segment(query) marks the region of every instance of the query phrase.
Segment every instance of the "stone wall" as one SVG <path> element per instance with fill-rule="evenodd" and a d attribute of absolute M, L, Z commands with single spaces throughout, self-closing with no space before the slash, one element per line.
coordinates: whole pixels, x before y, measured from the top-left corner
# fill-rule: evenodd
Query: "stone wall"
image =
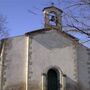
<path fill-rule="evenodd" d="M 4 45 L 5 43 L 3 55 L 2 58 L 3 56 L 2 71 L 2 75 L 3 73 L 2 78 L 2 90 L 26 90 L 26 76 L 27 78 L 26 74 L 27 68 L 26 69 L 27 61 L 27 37 L 23 36 L 19 36 L 19 37 L 10 38 L 5 40 Z"/>
<path fill-rule="evenodd" d="M 47 74 L 47 71 L 51 68 L 56 68 L 60 70 L 65 74 L 66 74 L 69 79 L 67 80 L 69 84 L 73 84 L 73 86 L 76 81 L 77 81 L 77 77 L 76 64 L 75 62 L 77 57 L 76 50 L 75 46 L 71 40 L 58 33 L 56 30 L 50 30 L 52 31 L 48 31 L 43 34 L 44 33 L 40 34 L 35 34 L 30 37 L 30 41 L 29 54 L 30 59 L 29 60 L 30 64 L 29 65 L 29 90 L 38 90 L 36 89 L 42 90 L 39 88 L 42 88 L 42 75 L 43 73 Z M 60 79 L 61 85 L 63 82 L 62 83 Z M 34 89 L 31 88 L 34 87 Z M 70 90 L 69 88 L 68 90 Z"/>
<path fill-rule="evenodd" d="M 80 85 L 83 89 L 81 90 L 90 90 L 90 49 L 86 47 L 81 44 L 78 44 L 77 47 L 77 62 L 78 76 L 78 81 L 80 84 Z"/>
<path fill-rule="evenodd" d="M 33 33 L 28 36 L 21 36 L 17 37 L 9 38 L 4 41 L 4 44 L 2 56 L 0 59 L 2 58 L 2 62 L 0 61 L 1 67 L 0 65 L 0 70 L 2 70 L 2 79 L 0 78 L 2 83 L 0 85 L 2 89 L 0 89 L 1 90 L 46 90 L 47 84 L 47 73 L 49 69 L 53 68 L 58 70 L 60 74 L 59 78 L 60 86 L 61 90 L 90 90 L 90 49 L 87 48 L 82 45 L 77 43 L 78 42 L 74 40 L 68 36 L 62 34 L 55 30 L 49 30 L 51 31 L 46 31 L 43 33 Z"/>

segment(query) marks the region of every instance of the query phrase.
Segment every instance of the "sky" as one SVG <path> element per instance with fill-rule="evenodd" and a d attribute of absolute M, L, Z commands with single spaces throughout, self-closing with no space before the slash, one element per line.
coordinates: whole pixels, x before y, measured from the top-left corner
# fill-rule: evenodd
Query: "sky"
<path fill-rule="evenodd" d="M 61 9 L 63 10 L 64 8 L 68 6 L 65 2 L 63 4 L 63 0 L 5 0 L 0 0 L 0 14 L 1 14 L 7 18 L 7 27 L 9 31 L 10 35 L 10 37 L 13 36 L 23 35 L 24 33 L 39 29 L 44 27 L 43 13 L 42 11 L 44 7 L 50 6 L 53 1 L 55 5 L 56 6 Z M 64 0 L 65 1 L 72 1 L 70 0 Z M 76 1 L 78 0 L 74 0 Z M 75 14 L 77 14 L 76 12 Z M 74 10 L 75 12 L 75 9 Z"/>
<path fill-rule="evenodd" d="M 38 4 L 40 3 L 36 0 L 35 1 L 35 2 L 34 4 L 33 0 L 0 0 L 0 13 L 4 15 L 6 18 L 7 16 L 7 26 L 9 30 L 10 36 L 14 36 L 24 34 L 26 32 L 31 31 L 35 29 L 41 28 L 41 24 L 38 23 L 41 23 L 41 19 L 40 15 L 35 15 L 31 13 L 28 12 L 28 8 L 29 9 L 34 12 L 36 13 L 37 12 L 36 8 L 35 11 L 33 7 L 34 7 L 36 2 Z"/>
<path fill-rule="evenodd" d="M 55 4 L 55 6 L 61 7 L 59 6 L 61 5 L 59 1 L 58 3 L 58 0 L 0 0 L 0 14 L 3 14 L 6 18 L 7 16 L 7 26 L 9 30 L 10 36 L 22 35 L 23 34 L 26 32 L 38 29 L 43 27 L 44 22 L 43 20 L 43 16 L 42 9 L 45 7 L 50 6 L 53 1 Z M 33 12 L 36 14 L 30 13 L 32 12 Z M 31 12 L 29 12 L 27 11 L 30 10 Z M 59 0 L 62 1 L 64 0 Z"/>
<path fill-rule="evenodd" d="M 25 34 L 23 33 L 31 31 L 42 28 L 44 23 L 43 20 L 43 16 L 42 9 L 45 7 L 50 5 L 51 3 L 51 2 L 55 1 L 54 2 L 58 0 L 1 0 L 0 1 L 0 14 L 4 15 L 7 19 L 7 23 L 8 21 L 7 25 L 10 35 L 11 36 L 15 36 Z M 30 13 L 28 10 L 32 11 Z M 31 13 L 32 12 L 36 13 L 35 14 Z"/>

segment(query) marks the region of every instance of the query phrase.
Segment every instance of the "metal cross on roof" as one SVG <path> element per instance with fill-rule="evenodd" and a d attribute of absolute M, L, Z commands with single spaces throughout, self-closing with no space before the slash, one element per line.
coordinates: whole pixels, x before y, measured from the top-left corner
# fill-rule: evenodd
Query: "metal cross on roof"
<path fill-rule="evenodd" d="M 52 1 L 51 6 L 54 6 L 54 3 Z"/>

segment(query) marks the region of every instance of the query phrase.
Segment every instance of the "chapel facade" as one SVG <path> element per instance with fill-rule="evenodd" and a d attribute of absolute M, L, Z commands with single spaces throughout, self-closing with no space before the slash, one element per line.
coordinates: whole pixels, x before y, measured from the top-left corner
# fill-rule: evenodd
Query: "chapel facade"
<path fill-rule="evenodd" d="M 53 5 L 52 6 L 44 8 L 43 10 L 45 22 L 44 24 L 44 28 L 40 29 L 30 32 L 28 32 L 23 35 L 15 37 L 4 39 L 0 41 L 0 90 L 90 90 L 90 49 L 79 43 L 79 40 L 73 36 L 63 31 L 62 30 L 61 18 L 62 16 L 63 11 Z"/>

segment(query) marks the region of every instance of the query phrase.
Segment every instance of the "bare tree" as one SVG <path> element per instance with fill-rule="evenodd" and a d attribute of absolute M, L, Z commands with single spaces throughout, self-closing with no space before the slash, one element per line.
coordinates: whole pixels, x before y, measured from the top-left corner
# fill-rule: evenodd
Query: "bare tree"
<path fill-rule="evenodd" d="M 76 36 L 78 37 L 79 36 L 83 36 L 81 38 L 82 40 L 83 38 L 82 43 L 89 43 L 90 45 L 89 41 L 90 43 L 90 12 L 89 14 L 90 10 L 90 0 L 66 0 L 62 2 L 63 1 L 58 0 L 59 4 L 62 3 L 65 5 L 62 7 L 63 9 L 62 22 L 63 30 L 69 33 L 74 35 L 76 32 Z M 73 33 L 74 31 L 74 34 Z"/>
<path fill-rule="evenodd" d="M 89 30 L 90 28 L 90 12 L 89 14 L 90 10 L 90 6 L 88 5 L 88 1 L 90 0 L 87 0 L 86 4 L 84 1 L 85 0 L 79 0 L 81 1 L 77 0 L 77 2 L 75 2 L 72 0 L 70 1 L 72 2 L 69 2 L 68 6 L 64 7 L 64 8 L 63 12 L 64 10 L 63 18 L 64 22 L 68 22 L 63 24 L 65 25 L 63 26 L 67 26 L 72 27 L 79 30 L 80 28 L 80 32 L 84 33 L 84 30 L 86 35 L 87 32 L 85 30 Z"/>
<path fill-rule="evenodd" d="M 61 8 L 63 10 L 62 17 L 62 27 L 63 31 L 64 31 L 73 35 L 78 38 L 80 42 L 90 47 L 90 0 L 55 0 L 58 2 L 56 2 L 53 0 L 52 1 L 58 4 L 56 5 Z M 40 14 L 32 11 L 33 10 L 27 10 L 34 15 L 36 15 L 36 16 Z M 34 8 L 40 10 L 41 13 L 41 9 L 37 8 Z"/>
<path fill-rule="evenodd" d="M 8 36 L 8 31 L 6 26 L 7 22 L 5 17 L 2 15 L 0 15 L 0 39 L 4 38 Z"/>
<path fill-rule="evenodd" d="M 80 1 L 85 3 L 83 4 L 90 5 L 90 0 L 80 0 Z"/>

